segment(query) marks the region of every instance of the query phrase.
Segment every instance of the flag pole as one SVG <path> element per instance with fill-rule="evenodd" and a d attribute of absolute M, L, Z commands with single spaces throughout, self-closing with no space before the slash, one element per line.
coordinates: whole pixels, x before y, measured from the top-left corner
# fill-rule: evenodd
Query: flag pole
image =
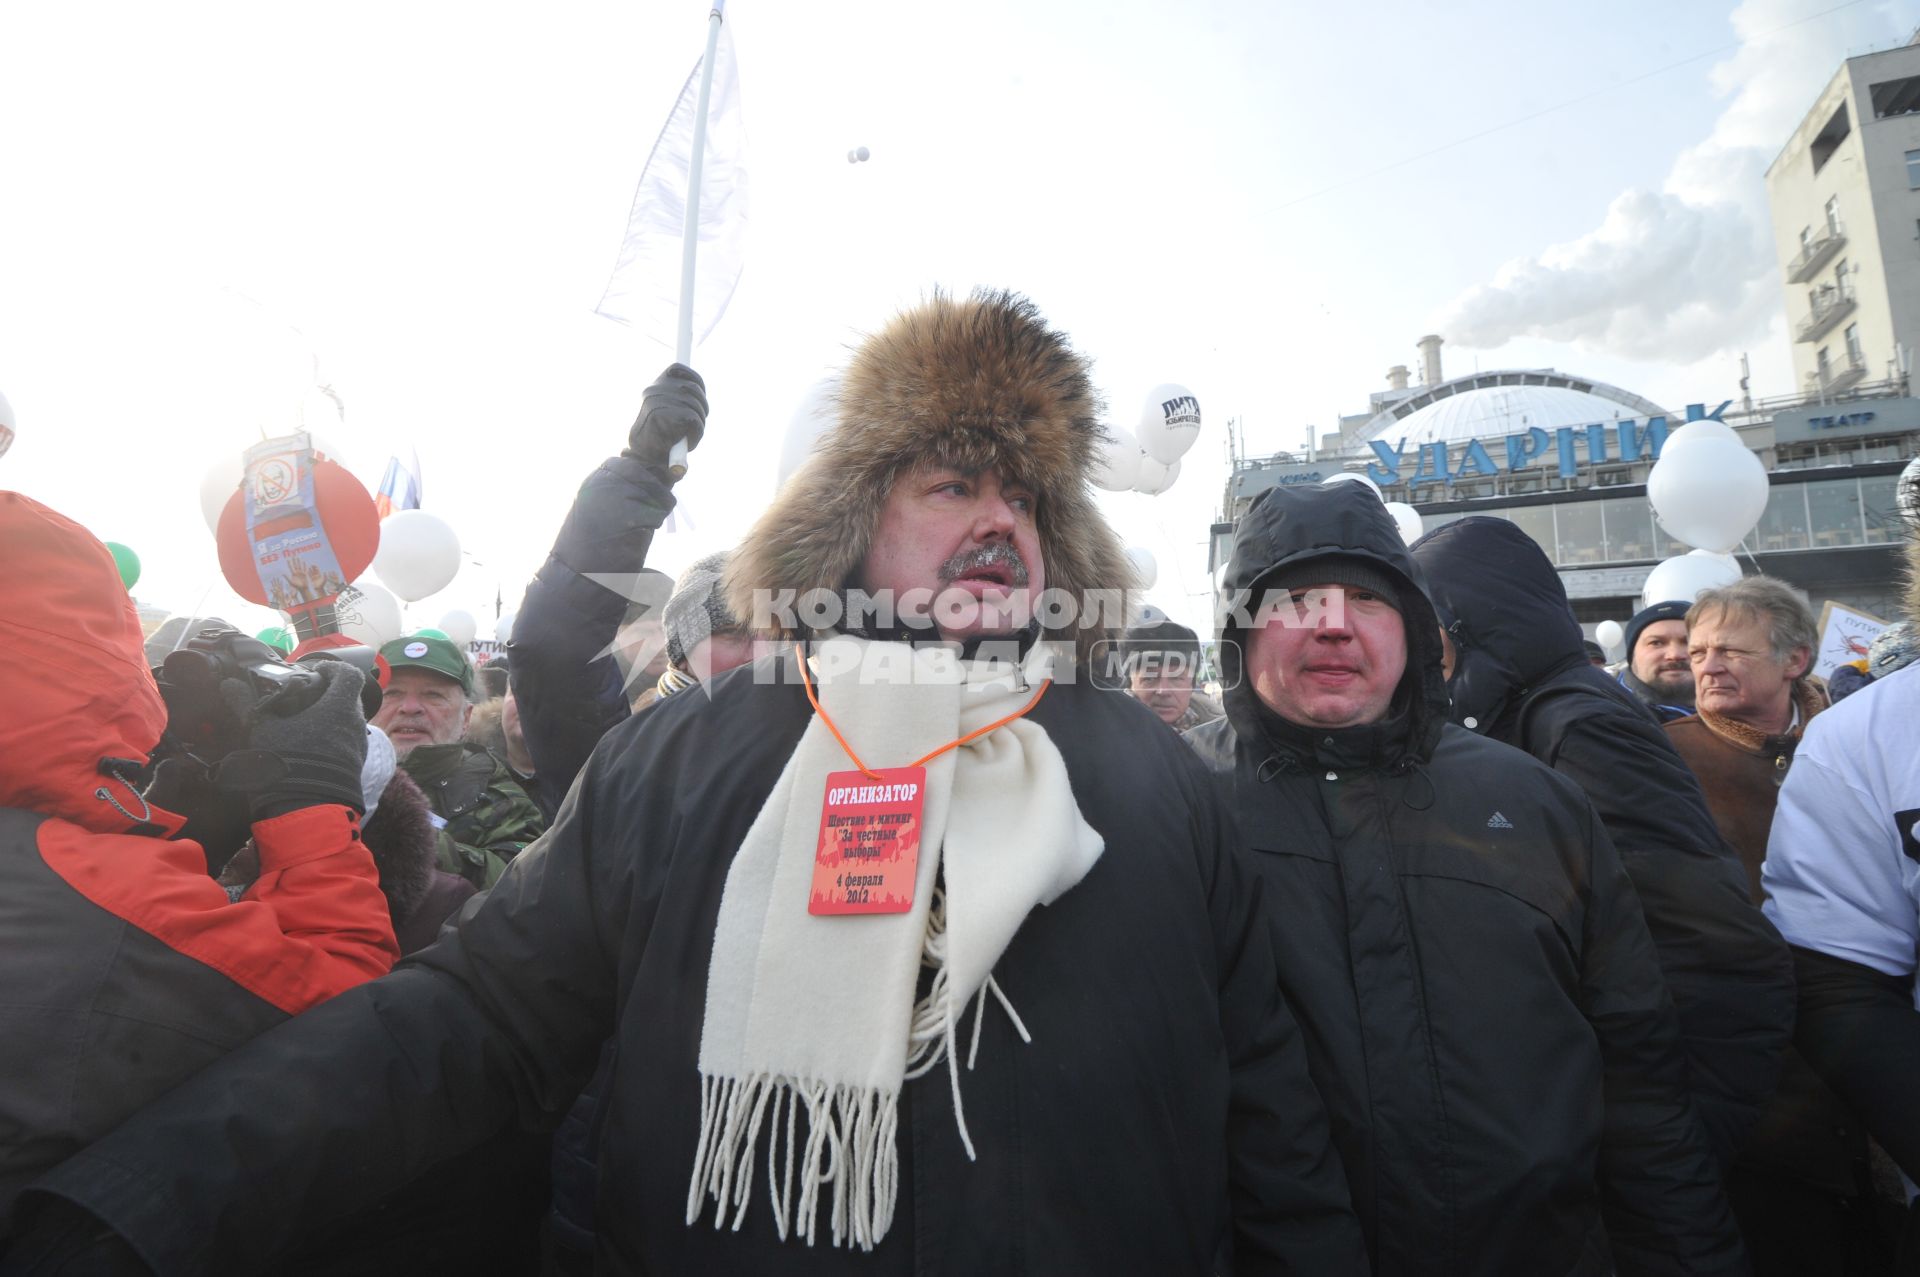
<path fill-rule="evenodd" d="M 698 92 L 689 169 L 689 183 L 683 230 L 683 249 L 679 309 L 676 338 L 676 361 L 690 367 L 693 337 L 694 280 L 699 228 L 699 204 L 703 173 L 708 111 L 717 45 L 723 21 L 724 0 L 714 0 Z M 676 480 L 687 473 L 687 449 L 683 439 L 673 445 L 669 459 L 669 472 Z"/>

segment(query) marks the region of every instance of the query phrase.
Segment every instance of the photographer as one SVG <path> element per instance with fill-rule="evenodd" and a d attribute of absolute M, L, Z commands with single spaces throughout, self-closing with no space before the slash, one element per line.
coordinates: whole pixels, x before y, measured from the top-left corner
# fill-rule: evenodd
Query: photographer
<path fill-rule="evenodd" d="M 336 660 L 298 669 L 275 662 L 261 673 L 214 659 L 244 636 L 216 635 L 204 664 L 220 676 L 190 722 L 169 709 L 144 659 L 139 622 L 107 549 L 79 526 L 15 492 L 0 497 L 0 791 L 0 933 L 7 937 L 7 961 L 0 964 L 0 1240 L 13 1232 L 15 1199 L 28 1181 L 105 1133 L 142 1105 L 262 1030 L 389 969 L 398 956 L 388 905 L 358 830 L 366 736 L 360 671 Z M 234 903 L 209 873 L 210 862 L 230 853 L 181 832 L 249 829 L 262 867 L 256 882 Z"/>

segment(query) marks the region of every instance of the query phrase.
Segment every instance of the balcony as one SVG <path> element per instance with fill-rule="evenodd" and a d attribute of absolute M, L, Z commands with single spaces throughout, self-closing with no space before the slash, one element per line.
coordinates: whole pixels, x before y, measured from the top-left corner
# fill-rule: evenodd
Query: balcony
<path fill-rule="evenodd" d="M 1845 362 L 1827 367 L 1824 378 L 1819 370 L 1808 378 L 1822 398 L 1837 396 L 1849 390 L 1864 380 L 1867 371 L 1864 359 L 1850 355 Z"/>
<path fill-rule="evenodd" d="M 1836 223 L 1827 234 L 1808 242 L 1786 268 L 1787 284 L 1794 285 L 1804 283 L 1831 261 L 1847 241 L 1843 227 Z"/>
<path fill-rule="evenodd" d="M 1829 332 L 1843 319 L 1856 310 L 1855 290 L 1846 286 L 1827 285 L 1813 292 L 1810 316 L 1796 327 L 1795 340 L 1802 343 L 1815 341 Z"/>

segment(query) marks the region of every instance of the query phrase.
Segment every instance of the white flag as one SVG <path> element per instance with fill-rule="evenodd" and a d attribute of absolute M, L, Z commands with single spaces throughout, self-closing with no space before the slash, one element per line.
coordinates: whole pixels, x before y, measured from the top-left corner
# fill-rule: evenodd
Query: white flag
<path fill-rule="evenodd" d="M 697 61 L 642 170 L 617 264 L 595 312 L 612 320 L 635 326 L 671 350 L 676 344 L 684 228 L 702 66 Z M 737 69 L 729 32 L 723 22 L 715 48 L 701 185 L 698 195 L 698 250 L 692 330 L 695 343 L 701 341 L 721 318 L 737 284 L 743 264 L 748 199 L 744 132 Z"/>

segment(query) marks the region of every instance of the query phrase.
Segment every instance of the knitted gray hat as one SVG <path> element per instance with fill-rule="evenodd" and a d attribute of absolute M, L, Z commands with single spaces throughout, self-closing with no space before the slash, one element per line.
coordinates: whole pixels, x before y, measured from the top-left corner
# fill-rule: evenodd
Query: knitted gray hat
<path fill-rule="evenodd" d="M 1911 664 L 1920 653 L 1920 636 L 1913 622 L 1902 622 L 1887 628 L 1874 639 L 1869 648 L 1868 673 L 1877 680 Z"/>
<path fill-rule="evenodd" d="M 722 582 L 730 552 L 720 552 L 700 559 L 684 570 L 665 606 L 663 617 L 669 660 L 677 664 L 683 662 L 690 651 L 714 633 L 740 629 L 739 623 L 729 610 Z"/>

